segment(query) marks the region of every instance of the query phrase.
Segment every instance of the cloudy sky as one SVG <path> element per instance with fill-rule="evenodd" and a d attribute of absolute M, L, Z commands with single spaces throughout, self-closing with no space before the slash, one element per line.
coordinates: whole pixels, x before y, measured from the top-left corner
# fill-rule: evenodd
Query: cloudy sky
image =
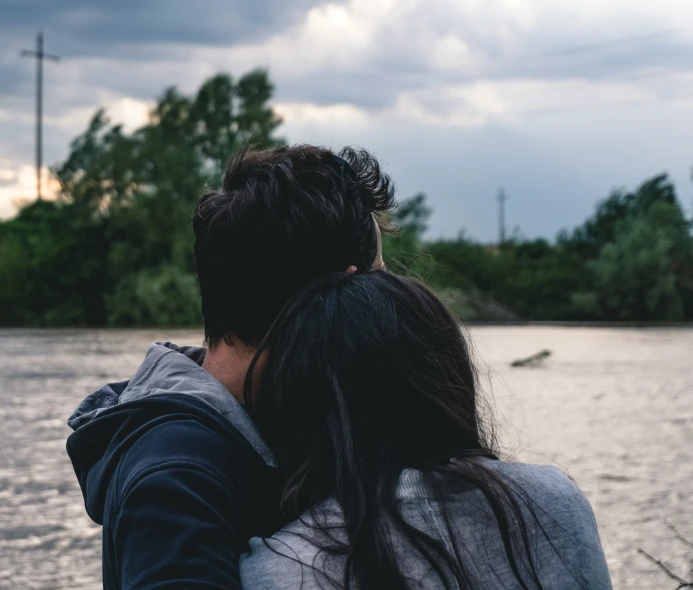
<path fill-rule="evenodd" d="M 424 190 L 434 208 L 430 236 L 456 236 L 461 228 L 477 239 L 493 241 L 498 233 L 496 193 L 502 185 L 508 194 L 507 215 L 509 229 L 516 227 L 526 236 L 553 237 L 558 230 L 581 222 L 612 187 L 633 187 L 648 176 L 669 171 L 688 210 L 693 200 L 690 172 L 693 158 L 693 8 L 691 0 L 299 0 L 124 0 L 117 3 L 98 3 L 85 0 L 0 0 L 0 217 L 12 216 L 15 202 L 34 194 L 34 62 L 20 56 L 21 49 L 32 49 L 39 27 L 46 33 L 46 51 L 63 56 L 63 62 L 45 64 L 45 163 L 51 166 L 65 157 L 69 140 L 81 131 L 96 107 L 106 106 L 112 118 L 133 129 L 145 121 L 148 107 L 168 84 L 192 93 L 206 77 L 223 70 L 237 75 L 257 66 L 267 67 L 277 87 L 275 106 L 285 119 L 280 133 L 291 142 L 311 142 L 335 148 L 351 143 L 373 150 L 396 181 L 401 198 Z"/>

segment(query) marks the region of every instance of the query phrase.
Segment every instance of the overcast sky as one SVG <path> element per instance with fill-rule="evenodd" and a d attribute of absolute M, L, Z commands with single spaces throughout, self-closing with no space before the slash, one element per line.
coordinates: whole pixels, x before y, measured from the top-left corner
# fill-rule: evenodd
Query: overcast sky
<path fill-rule="evenodd" d="M 124 0 L 117 3 L 97 3 L 84 0 L 0 0 L 0 217 L 12 216 L 16 200 L 34 195 L 34 103 L 35 63 L 19 56 L 22 49 L 33 49 L 37 29 L 45 31 L 45 51 L 63 56 L 61 64 L 45 64 L 44 164 L 53 165 L 66 156 L 69 140 L 82 131 L 96 108 L 106 106 L 112 118 L 133 129 L 144 123 L 151 102 L 170 84 L 192 93 L 206 77 L 223 70 L 239 75 L 257 66 L 267 67 L 277 87 L 275 106 L 286 120 L 279 133 L 292 142 L 308 142 L 334 147 L 352 143 L 372 150 L 395 180 L 402 198 L 424 191 L 434 209 L 429 236 L 456 236 L 461 229 L 473 237 L 490 242 L 498 236 L 496 192 L 502 185 L 508 194 L 507 217 L 509 229 L 517 227 L 523 235 L 553 237 L 560 228 L 578 225 L 613 187 L 632 187 L 663 170 L 669 172 L 688 211 L 693 200 L 690 175 L 693 158 L 693 8 L 691 0 L 349 0 L 326 2 L 319 0 Z"/>

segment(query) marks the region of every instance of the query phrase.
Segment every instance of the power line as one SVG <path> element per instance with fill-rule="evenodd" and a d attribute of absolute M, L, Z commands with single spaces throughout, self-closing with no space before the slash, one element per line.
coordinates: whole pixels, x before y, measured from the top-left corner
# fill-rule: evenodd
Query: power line
<path fill-rule="evenodd" d="M 668 102 L 693 97 L 693 91 L 660 97 L 654 97 L 624 101 L 619 101 L 582 105 L 571 105 L 564 107 L 527 109 L 516 111 L 510 111 L 509 114 L 548 114 L 586 110 L 593 110 L 607 108 L 632 106 L 649 104 L 659 102 Z"/>
<path fill-rule="evenodd" d="M 37 36 L 37 46 L 36 51 L 24 50 L 21 53 L 22 56 L 36 58 L 37 62 L 36 103 L 36 165 L 37 187 L 37 198 L 39 201 L 42 197 L 41 192 L 42 147 L 42 124 L 43 82 L 43 60 L 46 59 L 56 62 L 61 59 L 57 56 L 44 53 L 43 48 L 43 35 L 40 31 Z"/>
<path fill-rule="evenodd" d="M 510 78 L 531 73 L 531 69 L 541 66 L 541 63 L 531 63 L 544 58 L 550 59 L 583 53 L 595 52 L 624 45 L 640 44 L 678 32 L 679 28 L 674 28 L 656 32 L 635 35 L 579 46 L 559 48 L 551 51 L 513 56 L 497 61 L 488 69 L 472 74 L 477 78 L 492 76 Z M 508 70 L 507 65 L 514 65 L 518 62 L 530 62 L 530 72 L 525 69 Z M 644 74 L 634 74 L 638 77 L 649 77 L 649 73 Z M 680 70 L 689 69 L 693 66 L 683 66 Z M 653 76 L 659 75 L 653 72 Z"/>
<path fill-rule="evenodd" d="M 563 76 L 568 81 L 582 81 L 586 79 L 597 82 L 620 81 L 630 82 L 660 77 L 664 77 L 677 74 L 693 72 L 693 64 L 674 66 L 675 67 L 640 72 L 636 72 L 599 76 L 595 76 L 592 78 Z M 529 70 L 500 70 L 488 72 L 484 74 L 479 74 L 479 77 L 493 75 L 497 79 L 503 79 L 532 76 L 542 72 L 537 68 Z M 551 79 L 555 78 L 552 75 Z"/>
<path fill-rule="evenodd" d="M 649 71 L 638 73 L 632 73 L 615 75 L 602 77 L 596 80 L 600 82 L 617 80 L 634 81 L 651 78 L 660 77 L 665 77 L 674 74 L 685 72 L 689 73 L 693 72 L 693 64 L 677 66 L 674 67 Z"/>
<path fill-rule="evenodd" d="M 547 57 L 551 58 L 574 54 L 585 53 L 602 50 L 602 49 L 645 42 L 665 36 L 668 36 L 680 30 L 676 28 L 635 35 L 578 46 L 569 46 L 545 52 L 521 55 L 514 58 L 510 58 L 511 61 L 527 59 L 532 59 L 538 57 Z"/>

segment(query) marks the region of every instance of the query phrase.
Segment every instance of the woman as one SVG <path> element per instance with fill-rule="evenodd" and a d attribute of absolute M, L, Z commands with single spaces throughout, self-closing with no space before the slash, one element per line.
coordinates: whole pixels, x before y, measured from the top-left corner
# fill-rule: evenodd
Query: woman
<path fill-rule="evenodd" d="M 590 505 L 575 485 L 556 469 L 498 461 L 486 414 L 480 406 L 476 376 L 468 345 L 457 321 L 434 294 L 418 282 L 381 271 L 331 275 L 307 287 L 282 311 L 259 349 L 246 380 L 246 403 L 274 452 L 283 478 L 282 510 L 293 522 L 269 539 L 253 539 L 240 567 L 244 588 L 252 589 L 339 588 L 359 589 L 452 588 L 496 589 L 501 588 L 611 588 L 609 576 Z"/>

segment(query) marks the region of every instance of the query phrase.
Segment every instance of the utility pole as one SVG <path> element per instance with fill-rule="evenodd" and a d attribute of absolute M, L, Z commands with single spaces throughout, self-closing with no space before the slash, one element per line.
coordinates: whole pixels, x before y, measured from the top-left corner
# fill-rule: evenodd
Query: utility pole
<path fill-rule="evenodd" d="M 41 200 L 42 196 L 41 189 L 42 149 L 42 123 L 43 81 L 43 60 L 46 59 L 56 62 L 60 60 L 58 56 L 47 54 L 43 52 L 43 33 L 39 32 L 37 38 L 37 47 L 36 51 L 25 50 L 21 52 L 22 56 L 37 58 L 36 103 L 36 166 L 37 188 L 37 200 Z"/>
<path fill-rule="evenodd" d="M 499 246 L 504 246 L 506 237 L 505 234 L 505 204 L 507 200 L 507 197 L 503 188 L 501 188 L 498 193 L 499 209 Z"/>

